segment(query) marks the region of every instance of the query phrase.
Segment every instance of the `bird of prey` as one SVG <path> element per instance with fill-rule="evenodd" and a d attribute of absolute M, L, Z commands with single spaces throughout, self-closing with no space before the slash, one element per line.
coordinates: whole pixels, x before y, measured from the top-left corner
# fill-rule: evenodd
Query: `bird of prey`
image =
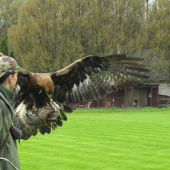
<path fill-rule="evenodd" d="M 129 57 L 124 54 L 112 54 L 114 55 L 100 56 L 87 56 L 77 60 L 73 63 L 62 69 L 54 72 L 48 73 L 35 73 L 27 71 L 20 67 L 19 66 L 18 79 L 17 84 L 15 90 L 14 107 L 17 108 L 18 114 L 24 114 L 25 109 L 29 117 L 29 113 L 34 109 L 32 108 L 40 109 L 46 106 L 51 106 L 56 110 L 60 112 L 61 119 L 66 120 L 67 118 L 64 112 L 72 112 L 72 110 L 69 106 L 72 102 L 73 104 L 99 99 L 97 98 L 102 98 L 109 93 L 116 91 L 120 88 L 123 87 L 141 83 L 141 81 L 147 78 L 148 71 L 142 63 L 140 58 L 135 58 Z M 24 111 L 22 109 L 24 105 Z"/>

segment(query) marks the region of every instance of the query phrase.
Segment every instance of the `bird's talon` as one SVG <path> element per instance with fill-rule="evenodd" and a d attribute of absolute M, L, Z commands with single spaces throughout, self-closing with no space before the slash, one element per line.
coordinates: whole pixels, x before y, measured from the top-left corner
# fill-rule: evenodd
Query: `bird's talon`
<path fill-rule="evenodd" d="M 27 111 L 26 116 L 30 118 L 34 118 L 33 114 L 31 113 L 33 112 L 28 112 Z"/>

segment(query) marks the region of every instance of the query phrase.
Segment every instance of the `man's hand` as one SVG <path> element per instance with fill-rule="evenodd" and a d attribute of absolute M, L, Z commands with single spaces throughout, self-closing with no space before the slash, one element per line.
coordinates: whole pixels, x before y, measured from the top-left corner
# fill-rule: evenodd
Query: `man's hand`
<path fill-rule="evenodd" d="M 31 117 L 24 115 L 26 116 L 20 117 L 18 114 L 17 116 L 20 122 L 22 133 L 22 138 L 20 138 L 25 140 L 29 139 L 31 136 L 31 135 L 35 136 L 37 133 L 39 128 L 40 133 L 44 134 L 46 133 L 50 133 L 51 131 L 51 127 L 53 130 L 58 126 L 62 126 L 62 120 L 60 116 L 60 111 L 54 111 L 54 109 L 49 107 L 45 107 L 47 108 L 39 109 L 36 110 L 36 109 L 32 112 L 33 116 Z"/>

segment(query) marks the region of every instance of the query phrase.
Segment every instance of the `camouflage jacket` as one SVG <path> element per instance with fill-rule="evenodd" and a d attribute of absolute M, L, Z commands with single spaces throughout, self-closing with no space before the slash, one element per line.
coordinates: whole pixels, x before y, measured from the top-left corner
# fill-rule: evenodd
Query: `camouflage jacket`
<path fill-rule="evenodd" d="M 9 103 L 6 99 L 2 94 L 0 91 L 0 145 L 1 147 L 3 143 L 6 138 L 7 134 L 9 133 L 7 141 L 3 149 L 0 154 L 0 167 L 1 170 L 15 170 L 15 167 L 14 169 L 13 165 L 16 167 L 19 169 L 20 169 L 20 165 L 18 155 L 16 141 L 14 140 L 13 139 L 9 130 L 13 121 L 14 126 L 15 125 L 20 126 L 18 119 L 16 117 L 13 112 L 13 109 Z M 8 159 L 11 163 L 8 163 L 10 162 L 1 159 L 2 158 Z M 12 166 L 11 164 L 12 163 L 13 164 Z"/>

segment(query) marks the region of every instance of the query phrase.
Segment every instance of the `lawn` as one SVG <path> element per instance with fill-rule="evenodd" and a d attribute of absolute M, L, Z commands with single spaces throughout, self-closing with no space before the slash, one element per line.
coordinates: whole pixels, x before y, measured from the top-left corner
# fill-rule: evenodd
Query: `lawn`
<path fill-rule="evenodd" d="M 133 110 L 118 110 L 113 108 L 108 110 L 77 110 L 70 114 L 68 114 L 68 121 L 64 122 L 64 126 L 60 127 L 49 135 L 37 135 L 36 137 L 32 137 L 26 141 L 21 140 L 21 145 L 18 145 L 19 154 L 21 166 L 21 170 L 170 170 L 170 108 L 160 109 L 153 109 L 149 108 Z"/>

